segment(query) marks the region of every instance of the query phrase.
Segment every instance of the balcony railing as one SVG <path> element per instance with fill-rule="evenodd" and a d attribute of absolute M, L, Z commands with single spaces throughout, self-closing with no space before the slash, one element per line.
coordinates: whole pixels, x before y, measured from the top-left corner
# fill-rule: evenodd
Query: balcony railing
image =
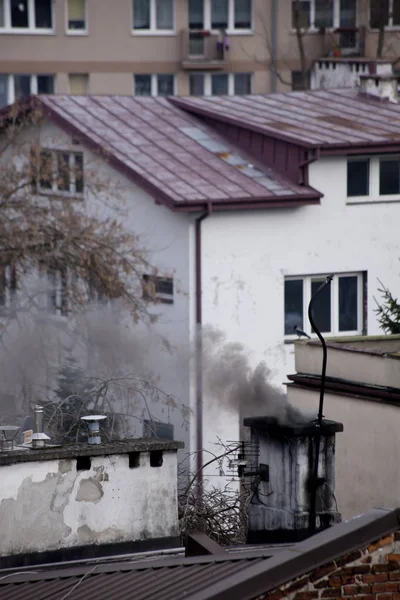
<path fill-rule="evenodd" d="M 190 30 L 181 30 L 181 58 L 182 68 L 192 70 L 200 69 L 203 70 L 207 69 L 216 70 L 224 68 L 227 63 L 227 51 L 225 47 L 225 43 L 221 42 L 218 34 L 214 34 L 208 31 Z"/>

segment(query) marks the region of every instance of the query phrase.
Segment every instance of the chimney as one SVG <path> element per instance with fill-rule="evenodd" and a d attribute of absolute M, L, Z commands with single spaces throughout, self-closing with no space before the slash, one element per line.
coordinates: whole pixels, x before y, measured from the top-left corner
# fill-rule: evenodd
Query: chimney
<path fill-rule="evenodd" d="M 343 425 L 339 422 L 324 420 L 321 428 L 314 422 L 299 425 L 281 426 L 276 419 L 265 417 L 244 418 L 244 425 L 250 427 L 252 444 L 258 447 L 258 465 L 268 465 L 268 478 L 256 479 L 255 489 L 249 509 L 249 518 L 248 543 L 281 543 L 292 542 L 307 538 L 314 532 L 310 531 L 310 515 L 313 504 L 312 500 L 316 444 L 317 435 L 321 435 L 318 468 L 318 483 L 315 508 L 316 516 L 316 531 L 327 528 L 341 520 L 336 503 L 335 494 L 335 433 L 343 431 Z"/>
<path fill-rule="evenodd" d="M 43 448 L 46 444 L 46 442 L 50 440 L 50 437 L 46 435 L 43 431 L 43 407 L 37 404 L 34 408 L 34 432 L 32 436 L 32 448 Z"/>
<path fill-rule="evenodd" d="M 377 69 L 376 74 L 369 73 L 371 74 L 360 75 L 360 86 L 359 90 L 361 94 L 371 97 L 376 98 L 394 103 L 398 103 L 398 81 L 396 76 L 385 71 L 385 69 Z"/>

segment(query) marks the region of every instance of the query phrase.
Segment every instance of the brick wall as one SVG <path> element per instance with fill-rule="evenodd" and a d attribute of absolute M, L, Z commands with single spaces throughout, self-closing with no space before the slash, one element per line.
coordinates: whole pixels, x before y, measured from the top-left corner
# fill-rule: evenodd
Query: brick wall
<path fill-rule="evenodd" d="M 258 600 L 318 600 L 342 598 L 346 600 L 400 600 L 400 532 L 396 532 L 350 554 L 341 557 L 262 596 L 259 596 Z"/>

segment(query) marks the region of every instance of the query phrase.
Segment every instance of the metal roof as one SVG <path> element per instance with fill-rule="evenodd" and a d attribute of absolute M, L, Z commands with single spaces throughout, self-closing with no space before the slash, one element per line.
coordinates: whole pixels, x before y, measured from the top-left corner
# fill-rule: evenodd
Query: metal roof
<path fill-rule="evenodd" d="M 364 147 L 373 145 L 400 144 L 400 104 L 386 102 L 360 94 L 357 88 L 345 88 L 341 89 L 306 91 L 261 95 L 170 98 L 172 103 L 195 114 L 207 116 L 261 132 L 268 136 L 277 137 L 307 147 L 333 148 L 338 147 Z"/>
<path fill-rule="evenodd" d="M 375 509 L 330 528 L 294 546 L 285 548 L 268 558 L 268 548 L 258 552 L 253 549 L 238 553 L 189 558 L 177 558 L 146 562 L 94 564 L 70 568 L 66 567 L 49 570 L 31 569 L 15 573 L 0 573 L 0 600 L 19 600 L 24 597 L 40 600 L 81 600 L 95 596 L 97 600 L 148 600 L 161 595 L 164 600 L 252 600 L 332 560 L 349 553 L 399 529 L 400 525 L 400 509 L 393 510 Z"/>
<path fill-rule="evenodd" d="M 321 195 L 311 188 L 299 185 L 283 177 L 264 165 L 256 164 L 254 160 L 225 139 L 211 127 L 203 124 L 200 120 L 175 106 L 166 98 L 118 96 L 54 96 L 37 96 L 40 104 L 59 125 L 71 131 L 94 148 L 103 150 L 108 160 L 146 189 L 158 200 L 174 208 L 188 210 L 211 203 L 217 205 L 242 203 L 244 207 L 253 203 L 263 201 L 272 206 L 293 205 L 318 201 Z"/>

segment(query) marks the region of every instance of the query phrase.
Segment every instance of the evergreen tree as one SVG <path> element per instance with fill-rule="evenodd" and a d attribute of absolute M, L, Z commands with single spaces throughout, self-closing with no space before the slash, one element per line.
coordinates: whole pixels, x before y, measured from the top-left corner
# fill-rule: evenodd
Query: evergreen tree
<path fill-rule="evenodd" d="M 382 287 L 378 290 L 382 295 L 382 302 L 380 305 L 377 301 L 377 307 L 376 311 L 380 325 L 384 332 L 390 334 L 400 334 L 400 304 L 398 298 L 395 298 L 390 291 L 380 282 Z"/>

